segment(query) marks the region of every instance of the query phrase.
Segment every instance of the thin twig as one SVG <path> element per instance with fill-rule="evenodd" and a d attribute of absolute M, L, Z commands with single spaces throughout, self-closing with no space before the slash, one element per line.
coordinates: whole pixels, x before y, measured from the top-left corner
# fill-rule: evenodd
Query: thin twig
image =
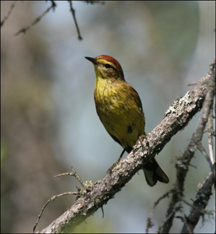
<path fill-rule="evenodd" d="M 101 206 L 102 214 L 102 218 L 104 218 L 104 211 L 103 206 Z"/>
<path fill-rule="evenodd" d="M 173 193 L 173 189 L 172 189 L 163 195 L 155 202 L 150 215 L 147 219 L 146 233 L 148 233 L 150 228 L 154 225 L 151 220 L 152 217 L 155 210 L 156 210 L 156 206 L 158 205 L 161 200 L 167 197 L 169 197 L 170 193 Z"/>
<path fill-rule="evenodd" d="M 187 205 L 194 209 L 195 209 L 199 212 L 204 214 L 205 212 L 204 211 L 199 209 L 188 202 L 186 200 L 182 199 L 180 200 L 185 203 Z"/>
<path fill-rule="evenodd" d="M 193 83 L 188 83 L 188 86 L 194 86 L 198 84 L 198 82 L 191 82 Z"/>
<path fill-rule="evenodd" d="M 210 170 L 211 169 L 213 164 L 212 163 L 210 158 L 202 144 L 200 143 L 198 146 L 199 151 L 203 154 L 210 166 Z"/>
<path fill-rule="evenodd" d="M 176 203 L 174 208 L 171 213 L 167 216 L 165 220 L 158 228 L 156 232 L 157 233 L 161 233 L 161 231 L 164 226 L 165 224 L 166 226 L 166 222 L 171 218 L 173 217 L 171 216 L 174 216 L 176 212 L 180 210 L 182 207 L 181 203 L 179 202 L 177 203 Z"/>
<path fill-rule="evenodd" d="M 8 13 L 1 22 L 1 28 L 10 15 L 12 11 L 15 6 L 15 5 L 17 2 L 18 1 L 14 1 L 11 5 L 10 9 Z"/>
<path fill-rule="evenodd" d="M 208 127 L 207 126 L 208 136 L 208 141 L 209 153 L 209 157 L 212 165 L 214 163 L 213 148 L 213 141 L 212 139 L 214 134 L 213 123 L 214 116 L 213 115 L 213 108 L 212 108 L 210 113 L 207 125 Z"/>
<path fill-rule="evenodd" d="M 33 233 L 34 233 L 40 219 L 45 209 L 50 202 L 56 200 L 54 199 L 58 198 L 62 196 L 69 195 L 78 195 L 78 192 L 66 192 L 56 195 L 52 196 L 46 203 L 43 207 L 39 215 L 38 214 L 38 218 L 36 222 L 34 227 L 33 228 Z"/>
<path fill-rule="evenodd" d="M 208 135 L 208 140 L 209 152 L 209 156 L 211 164 L 213 165 L 214 161 L 213 152 L 213 146 L 212 135 L 210 132 Z"/>
<path fill-rule="evenodd" d="M 53 9 L 54 12 L 56 6 L 57 6 L 55 2 L 56 1 L 51 0 L 52 5 L 43 13 L 38 17 L 36 18 L 34 22 L 32 22 L 32 24 L 26 27 L 21 29 L 16 33 L 15 32 L 15 36 L 20 35 L 18 34 L 23 33 L 25 34 L 26 32 L 27 31 L 33 26 L 39 22 L 45 14 L 46 14 L 51 10 L 49 9 Z"/>
<path fill-rule="evenodd" d="M 55 177 L 54 175 L 54 178 L 62 176 L 68 176 L 66 175 L 73 176 L 80 182 L 80 183 L 84 188 L 84 184 L 83 181 L 82 181 L 77 173 L 73 167 L 71 165 L 72 172 L 68 172 L 56 175 Z"/>
<path fill-rule="evenodd" d="M 78 36 L 78 39 L 81 40 L 82 40 L 82 36 L 81 36 L 79 28 L 75 14 L 75 11 L 72 5 L 72 1 L 69 0 L 68 2 L 70 3 L 70 10 L 72 14 L 76 28 Z"/>
<path fill-rule="evenodd" d="M 187 221 L 187 218 L 183 210 L 181 208 L 180 213 L 183 213 L 183 221 L 185 226 L 187 227 L 188 233 L 193 233 L 193 232 L 190 228 Z"/>
<path fill-rule="evenodd" d="M 55 200 L 56 198 L 66 195 L 75 195 L 80 196 L 83 191 L 82 189 L 78 188 L 78 192 L 66 192 L 56 195 L 52 196 L 46 203 L 43 207 L 39 215 L 38 214 L 38 218 L 34 227 L 33 228 L 33 232 L 34 232 L 43 213 L 46 207 L 50 202 Z M 70 176 L 74 176 L 80 183 L 84 188 L 85 185 L 84 184 L 73 167 L 71 166 L 72 171 L 70 172 L 62 173 L 54 176 L 54 178 L 61 177 L 61 176 L 65 176 L 69 175 Z"/>

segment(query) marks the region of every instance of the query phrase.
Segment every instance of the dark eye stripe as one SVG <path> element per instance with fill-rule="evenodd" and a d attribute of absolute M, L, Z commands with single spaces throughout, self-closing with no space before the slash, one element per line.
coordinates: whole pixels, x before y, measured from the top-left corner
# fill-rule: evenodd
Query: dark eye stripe
<path fill-rule="evenodd" d="M 103 65 L 107 68 L 111 68 L 112 66 L 109 64 L 108 64 Z"/>
<path fill-rule="evenodd" d="M 118 74 L 119 71 L 113 66 L 109 64 L 102 64 L 107 68 L 111 68 L 117 72 Z"/>

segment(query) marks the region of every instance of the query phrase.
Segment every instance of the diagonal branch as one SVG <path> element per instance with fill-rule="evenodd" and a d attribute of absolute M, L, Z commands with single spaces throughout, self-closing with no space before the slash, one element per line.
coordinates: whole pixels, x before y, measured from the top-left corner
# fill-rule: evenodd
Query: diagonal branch
<path fill-rule="evenodd" d="M 33 22 L 28 26 L 19 30 L 18 32 L 14 34 L 16 36 L 20 34 L 20 33 L 24 33 L 25 35 L 26 31 L 27 31 L 41 20 L 52 8 L 54 12 L 56 6 L 57 6 L 55 2 L 56 1 L 51 0 L 51 5 L 48 9 L 35 19 L 35 21 Z"/>
<path fill-rule="evenodd" d="M 206 95 L 209 89 L 208 84 L 209 80 L 213 79 L 212 72 L 210 72 L 203 78 L 207 82 L 200 83 L 193 89 L 185 94 L 186 95 L 173 103 L 160 123 L 143 139 L 142 144 L 138 141 L 133 150 L 127 157 L 119 162 L 112 170 L 111 174 L 107 174 L 102 180 L 97 181 L 94 185 L 85 195 L 78 197 L 75 203 L 65 212 L 61 216 L 55 220 L 47 227 L 39 233 L 58 233 L 63 231 L 70 224 L 75 227 L 95 212 L 113 198 L 116 193 L 120 191 L 123 186 L 142 168 L 144 163 L 155 157 L 178 131 L 184 128 L 192 118 L 202 107 Z"/>
<path fill-rule="evenodd" d="M 14 1 L 11 5 L 10 9 L 8 13 L 1 22 L 1 28 L 5 22 L 9 17 L 12 11 L 15 6 L 15 4 L 18 2 Z"/>

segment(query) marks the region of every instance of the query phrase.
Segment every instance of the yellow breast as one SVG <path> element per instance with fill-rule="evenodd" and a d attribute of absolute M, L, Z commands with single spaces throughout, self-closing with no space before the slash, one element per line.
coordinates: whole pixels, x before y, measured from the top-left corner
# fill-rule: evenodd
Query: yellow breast
<path fill-rule="evenodd" d="M 130 85 L 124 81 L 115 80 L 109 79 L 104 79 L 100 78 L 95 80 L 95 88 L 94 95 L 97 113 L 100 119 L 107 131 L 119 141 L 124 148 L 128 146 L 132 147 L 136 142 L 139 136 L 145 134 L 144 128 L 145 124 L 141 103 L 138 96 L 139 101 L 136 100 L 138 95 L 134 89 Z"/>

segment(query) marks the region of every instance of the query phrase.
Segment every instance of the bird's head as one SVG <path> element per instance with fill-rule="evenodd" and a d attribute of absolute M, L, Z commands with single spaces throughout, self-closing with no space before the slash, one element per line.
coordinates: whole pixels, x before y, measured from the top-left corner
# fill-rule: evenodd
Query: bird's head
<path fill-rule="evenodd" d="M 109 79 L 117 79 L 124 80 L 124 75 L 121 66 L 117 60 L 110 56 L 106 55 L 101 55 L 94 58 L 90 57 L 84 57 L 88 60 L 91 61 L 94 65 L 95 70 L 96 74 L 96 78 Z"/>

